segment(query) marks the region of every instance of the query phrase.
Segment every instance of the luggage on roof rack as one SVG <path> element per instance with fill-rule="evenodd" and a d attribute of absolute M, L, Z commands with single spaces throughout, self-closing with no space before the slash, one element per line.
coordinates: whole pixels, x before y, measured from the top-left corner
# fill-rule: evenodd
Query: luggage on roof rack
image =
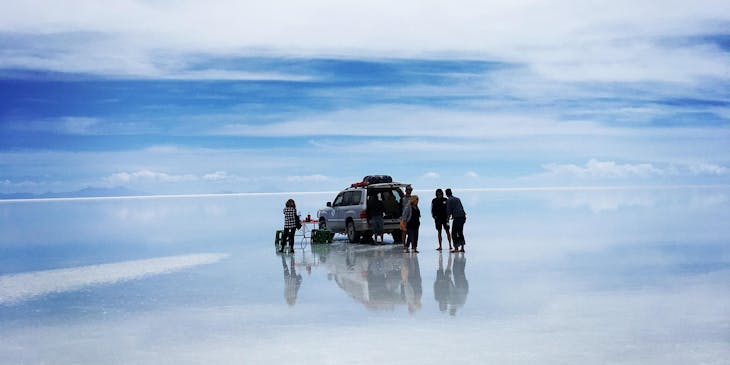
<path fill-rule="evenodd" d="M 368 175 L 363 178 L 362 182 L 358 182 L 351 184 L 351 187 L 361 187 L 366 186 L 370 184 L 387 183 L 392 183 L 392 177 L 388 175 Z"/>
<path fill-rule="evenodd" d="M 363 182 L 368 182 L 369 184 L 384 183 L 390 183 L 393 181 L 391 176 L 387 175 L 368 175 L 363 178 Z"/>

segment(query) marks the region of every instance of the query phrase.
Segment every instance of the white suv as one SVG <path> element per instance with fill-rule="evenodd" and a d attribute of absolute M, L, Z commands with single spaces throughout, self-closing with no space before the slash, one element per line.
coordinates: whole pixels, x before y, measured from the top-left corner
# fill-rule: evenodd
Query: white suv
<path fill-rule="evenodd" d="M 346 234 L 350 242 L 369 241 L 372 237 L 372 232 L 367 220 L 366 209 L 367 198 L 368 194 L 376 194 L 383 203 L 385 209 L 384 222 L 385 232 L 392 234 L 394 242 L 399 243 L 401 239 L 401 232 L 399 228 L 399 221 L 402 211 L 401 198 L 405 195 L 402 189 L 410 184 L 392 182 L 391 183 L 361 184 L 356 184 L 338 193 L 333 202 L 327 202 L 327 207 L 322 209 L 317 212 L 320 228 L 325 228 L 334 232 Z"/>

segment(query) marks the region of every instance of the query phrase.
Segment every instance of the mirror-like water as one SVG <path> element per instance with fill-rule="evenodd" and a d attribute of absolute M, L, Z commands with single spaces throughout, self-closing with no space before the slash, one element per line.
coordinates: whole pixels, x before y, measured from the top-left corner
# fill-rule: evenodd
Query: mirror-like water
<path fill-rule="evenodd" d="M 283 223 L 282 207 L 289 196 L 240 196 L 0 203 L 0 364 L 257 363 L 289 362 L 321 364 L 374 363 L 424 364 L 438 361 L 573 364 L 598 363 L 680 364 L 695 363 L 722 364 L 730 355 L 730 190 L 721 188 L 685 189 L 594 190 L 514 192 L 458 192 L 467 210 L 466 253 L 438 252 L 433 221 L 424 213 L 418 254 L 403 254 L 400 247 L 350 244 L 340 235 L 333 244 L 311 245 L 300 238 L 294 254 L 277 254 L 274 247 L 274 233 Z M 333 196 L 326 194 L 292 195 L 302 215 L 312 214 Z M 432 192 L 420 192 L 422 212 L 427 212 Z"/>

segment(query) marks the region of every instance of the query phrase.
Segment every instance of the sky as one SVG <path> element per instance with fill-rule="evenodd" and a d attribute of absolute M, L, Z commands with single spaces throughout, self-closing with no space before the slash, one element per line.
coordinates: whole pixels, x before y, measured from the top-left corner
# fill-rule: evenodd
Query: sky
<path fill-rule="evenodd" d="M 390 2 L 316 1 L 113 1 L 4 1 L 0 15 L 0 194 L 66 192 L 88 188 L 124 188 L 152 194 L 252 192 L 335 191 L 370 174 L 387 174 L 421 188 L 447 187 L 462 188 L 576 186 L 730 185 L 730 5 L 725 1 L 409 1 Z"/>

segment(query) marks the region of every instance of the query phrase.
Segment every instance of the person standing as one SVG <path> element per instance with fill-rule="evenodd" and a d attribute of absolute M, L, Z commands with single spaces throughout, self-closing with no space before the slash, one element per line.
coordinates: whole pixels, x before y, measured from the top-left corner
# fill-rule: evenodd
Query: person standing
<path fill-rule="evenodd" d="M 418 233 L 420 226 L 420 210 L 418 207 L 419 198 L 416 194 L 411 197 L 410 203 L 404 211 L 402 219 L 406 223 L 407 233 L 407 240 L 404 245 L 404 253 L 409 253 L 409 243 L 413 253 L 418 253 L 417 247 L 418 243 Z"/>
<path fill-rule="evenodd" d="M 413 189 L 411 185 L 407 185 L 405 189 L 405 194 L 406 195 L 401 198 L 401 216 L 402 218 L 403 214 L 410 203 L 411 195 Z M 402 237 L 401 242 L 405 245 L 407 245 L 407 230 L 402 230 Z"/>
<path fill-rule="evenodd" d="M 453 196 L 451 189 L 446 189 L 447 203 L 447 215 L 453 219 L 452 237 L 454 249 L 450 252 L 464 252 L 465 241 L 463 229 L 466 219 L 466 214 L 460 199 L 457 197 Z"/>
<path fill-rule="evenodd" d="M 385 211 L 383 202 L 379 199 L 377 194 L 370 194 L 368 196 L 366 212 L 368 221 L 370 224 L 373 231 L 373 241 L 375 245 L 384 244 L 384 222 L 383 215 Z M 377 239 L 379 235 L 380 239 L 380 244 Z"/>
<path fill-rule="evenodd" d="M 289 252 L 294 254 L 294 239 L 296 228 L 296 216 L 297 212 L 296 209 L 296 205 L 293 199 L 288 199 L 283 210 L 284 218 L 284 235 L 281 246 L 279 252 L 284 252 L 285 247 L 288 241 L 289 245 Z"/>
<path fill-rule="evenodd" d="M 436 197 L 431 201 L 431 213 L 434 220 L 436 229 L 438 233 L 438 251 L 442 251 L 442 227 L 445 232 L 449 244 L 449 249 L 453 250 L 449 224 L 448 223 L 448 216 L 446 207 L 447 201 L 441 188 L 438 188 L 435 193 Z"/>

